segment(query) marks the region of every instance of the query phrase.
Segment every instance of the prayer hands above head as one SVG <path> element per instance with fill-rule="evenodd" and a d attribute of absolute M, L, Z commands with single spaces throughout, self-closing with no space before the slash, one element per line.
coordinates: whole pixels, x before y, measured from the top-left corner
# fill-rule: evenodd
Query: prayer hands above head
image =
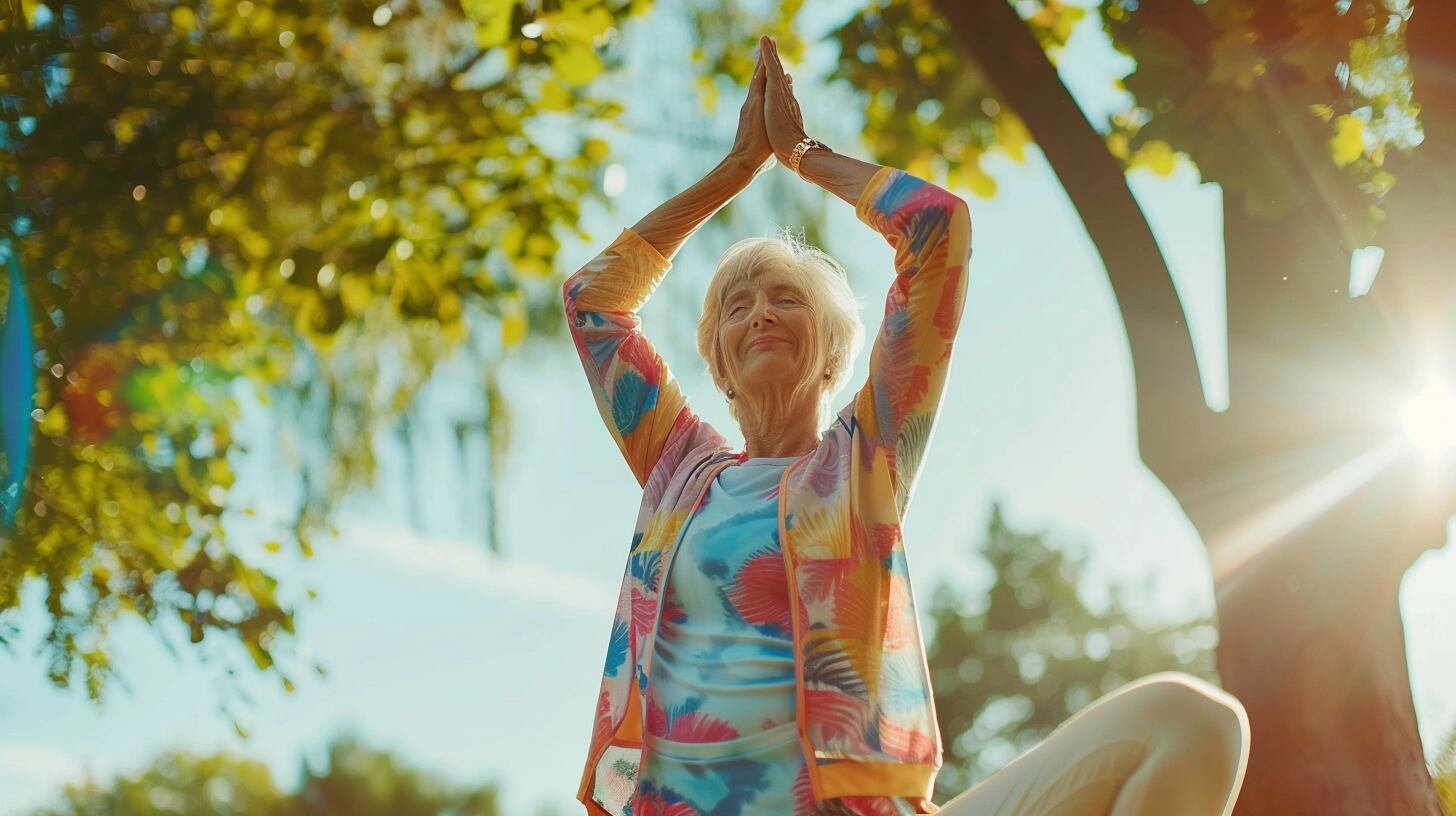
<path fill-rule="evenodd" d="M 764 120 L 766 77 L 765 61 L 762 47 L 749 87 L 748 95 L 741 109 L 737 132 L 731 154 L 740 158 L 750 167 L 757 171 L 771 166 L 774 156 L 774 150 L 768 139 Z"/>
<path fill-rule="evenodd" d="M 792 89 L 792 79 L 783 69 L 775 41 L 766 35 L 760 38 L 760 61 L 767 76 L 764 97 L 764 124 L 768 140 L 778 160 L 788 166 L 788 160 L 796 145 L 806 137 L 801 111 Z"/>

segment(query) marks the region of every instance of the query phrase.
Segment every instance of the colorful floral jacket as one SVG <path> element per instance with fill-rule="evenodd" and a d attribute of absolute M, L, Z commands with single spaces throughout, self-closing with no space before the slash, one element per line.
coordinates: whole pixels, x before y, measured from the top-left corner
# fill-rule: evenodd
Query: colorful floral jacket
<path fill-rule="evenodd" d="M 787 466 L 780 488 L 779 533 L 785 564 L 785 597 L 792 599 L 792 633 L 798 658 L 796 692 L 798 731 L 816 801 L 864 796 L 902 796 L 917 799 L 919 813 L 936 812 L 930 797 L 943 756 L 922 640 L 911 591 L 901 527 L 939 407 L 963 308 L 972 231 L 966 201 L 902 170 L 887 167 L 875 172 L 856 204 L 856 217 L 882 234 L 894 249 L 895 276 L 887 298 L 883 323 L 872 347 L 867 381 L 824 433 L 817 449 Z M 672 264 L 634 231 L 626 228 L 612 244 L 563 283 L 566 319 L 602 418 L 644 491 L 615 613 L 579 796 L 591 816 L 620 816 L 636 787 L 653 644 L 662 610 L 664 578 L 686 522 L 721 469 L 747 457 L 691 409 L 667 367 L 642 333 L 638 312 Z"/>

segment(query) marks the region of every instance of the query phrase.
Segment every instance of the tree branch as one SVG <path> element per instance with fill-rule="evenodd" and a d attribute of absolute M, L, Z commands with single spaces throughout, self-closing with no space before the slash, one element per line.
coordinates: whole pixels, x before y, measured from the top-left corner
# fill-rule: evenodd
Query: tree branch
<path fill-rule="evenodd" d="M 1172 439 L 1187 437 L 1191 428 L 1211 420 L 1203 398 L 1191 337 L 1169 270 L 1147 221 L 1128 186 L 1124 170 L 1078 106 L 1028 27 L 1006 0 L 939 0 L 936 5 L 969 57 L 975 60 L 1006 102 L 1020 116 L 1060 180 L 1105 265 L 1128 334 L 1134 364 L 1140 445 L 1144 461 L 1164 479 L 1192 477 L 1172 457 L 1184 461 Z"/>

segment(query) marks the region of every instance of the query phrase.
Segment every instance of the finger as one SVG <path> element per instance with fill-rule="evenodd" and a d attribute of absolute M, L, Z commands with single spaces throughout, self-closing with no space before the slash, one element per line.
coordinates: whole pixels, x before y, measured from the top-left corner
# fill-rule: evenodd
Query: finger
<path fill-rule="evenodd" d="M 776 42 L 774 42 L 772 52 L 775 64 L 779 72 L 787 76 L 788 73 L 783 64 L 781 55 Z"/>

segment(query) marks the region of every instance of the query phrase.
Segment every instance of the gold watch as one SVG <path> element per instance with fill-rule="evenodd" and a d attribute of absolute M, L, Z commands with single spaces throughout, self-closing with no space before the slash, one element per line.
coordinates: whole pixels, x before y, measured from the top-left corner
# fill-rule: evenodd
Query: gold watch
<path fill-rule="evenodd" d="M 828 150 L 828 146 L 816 139 L 806 137 L 797 144 L 788 159 L 787 164 L 789 168 L 802 177 L 799 168 L 803 157 L 808 150 L 816 147 Z"/>

